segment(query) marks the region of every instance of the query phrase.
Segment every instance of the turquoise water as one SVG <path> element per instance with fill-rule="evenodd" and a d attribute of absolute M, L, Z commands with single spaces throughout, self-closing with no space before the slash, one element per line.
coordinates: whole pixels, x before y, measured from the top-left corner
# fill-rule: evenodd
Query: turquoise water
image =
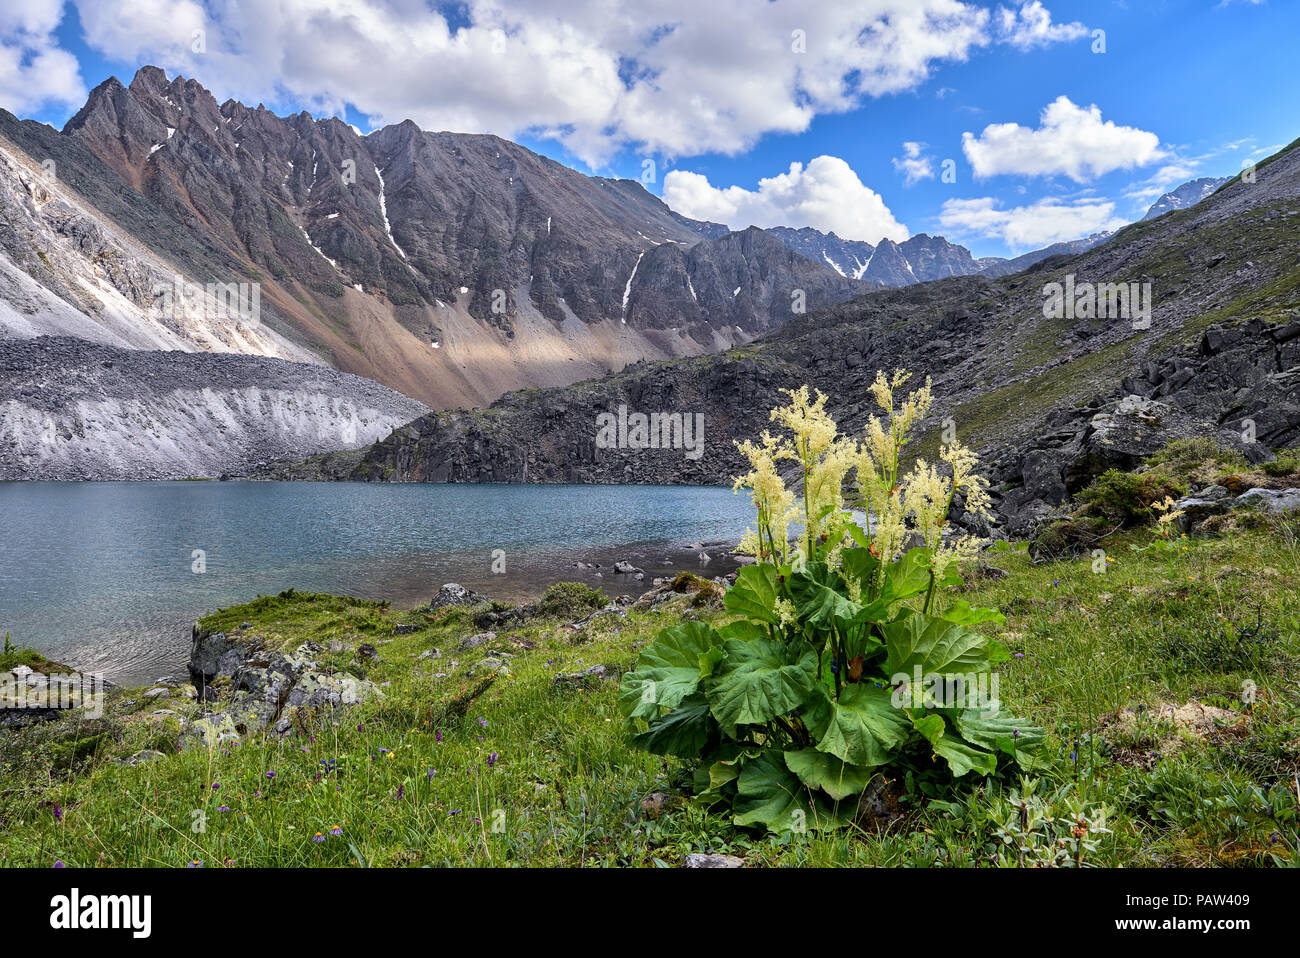
<path fill-rule="evenodd" d="M 665 546 L 622 547 L 638 543 L 735 542 L 749 521 L 749 500 L 722 488 L 691 487 L 202 482 L 50 483 L 0 482 L 0 634 L 85 670 L 103 670 L 112 681 L 143 682 L 165 675 L 183 675 L 193 619 L 219 608 L 292 588 L 384 599 L 405 607 L 427 600 L 442 582 L 457 581 L 503 600 L 518 601 L 535 596 L 551 581 L 574 578 L 615 591 L 642 591 L 651 584 L 609 574 L 611 558 L 627 556 L 654 575 L 669 554 Z M 574 561 L 601 558 L 605 577 L 573 569 Z M 195 572 L 194 550 L 204 551 L 205 572 Z"/>

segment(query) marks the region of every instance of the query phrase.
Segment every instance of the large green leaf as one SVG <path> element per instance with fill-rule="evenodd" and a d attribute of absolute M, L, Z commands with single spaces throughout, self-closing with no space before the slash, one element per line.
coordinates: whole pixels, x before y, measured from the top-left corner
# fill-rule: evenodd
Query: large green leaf
<path fill-rule="evenodd" d="M 1025 719 L 1001 712 L 988 716 L 984 710 L 976 708 L 968 708 L 952 713 L 953 723 L 962 737 L 972 744 L 994 751 L 999 751 L 1012 756 L 1022 768 L 1032 768 L 1042 763 L 1041 754 L 1046 738 L 1044 729 L 1032 725 Z"/>
<path fill-rule="evenodd" d="M 880 560 L 866 547 L 870 543 L 861 543 L 864 547 L 845 550 L 841 555 L 840 571 L 845 580 L 855 579 L 861 587 L 861 595 L 865 597 L 870 596 L 869 586 L 873 584 L 881 564 Z"/>
<path fill-rule="evenodd" d="M 931 712 L 920 718 L 913 715 L 911 720 L 914 728 L 928 741 L 933 745 L 945 734 L 946 724 L 942 715 Z"/>
<path fill-rule="evenodd" d="M 847 686 L 837 701 L 825 697 L 806 713 L 805 721 L 817 740 L 817 749 L 835 756 L 850 764 L 869 768 L 884 764 L 891 760 L 912 731 L 908 712 L 894 706 L 891 701 L 892 690 L 888 687 L 879 688 L 873 683 L 860 683 Z"/>
<path fill-rule="evenodd" d="M 710 672 L 713 661 L 710 651 L 722 645 L 723 639 L 711 626 L 698 622 L 688 622 L 661 631 L 653 642 L 643 650 L 635 669 L 622 677 L 619 699 L 620 708 L 625 717 L 650 719 L 658 716 L 660 708 L 674 708 L 695 691 L 702 676 Z"/>
<path fill-rule="evenodd" d="M 895 620 L 884 626 L 888 654 L 884 668 L 886 675 L 893 676 L 900 673 L 912 676 L 915 666 L 920 666 L 922 674 L 941 674 L 946 673 L 969 674 L 990 671 L 988 639 L 953 622 L 919 613 L 914 613 Z"/>
<path fill-rule="evenodd" d="M 805 571 L 792 574 L 788 581 L 789 592 L 794 602 L 800 621 L 819 629 L 837 628 L 843 631 L 862 610 L 862 606 L 847 597 L 845 584 L 837 573 L 832 570 L 823 562 L 808 563 Z"/>
<path fill-rule="evenodd" d="M 724 595 L 724 605 L 727 610 L 750 619 L 776 624 L 781 619 L 775 609 L 776 600 L 779 595 L 778 570 L 770 564 L 762 563 L 740 568 L 736 581 Z"/>
<path fill-rule="evenodd" d="M 812 823 L 814 813 L 809 794 L 797 776 L 788 769 L 780 752 L 765 750 L 759 757 L 746 761 L 738 779 L 734 821 L 738 825 L 765 825 L 771 832 L 779 833 L 788 831 L 805 832 Z"/>
<path fill-rule="evenodd" d="M 648 730 L 630 737 L 634 747 L 658 754 L 674 755 L 683 758 L 697 758 L 718 735 L 718 725 L 709 712 L 708 702 L 702 693 L 697 692 L 684 699 L 674 710 L 651 721 Z"/>
<path fill-rule="evenodd" d="M 971 771 L 975 771 L 983 775 L 990 775 L 996 770 L 996 755 L 974 748 L 959 738 L 946 734 L 930 745 L 933 752 L 946 760 L 954 776 L 960 777 Z"/>
<path fill-rule="evenodd" d="M 943 611 L 943 618 L 961 625 L 968 626 L 986 622 L 994 622 L 1005 625 L 1005 617 L 997 608 L 981 607 L 974 607 L 964 600 L 955 600 L 951 607 Z"/>
<path fill-rule="evenodd" d="M 758 638 L 748 641 L 732 639 L 725 643 L 723 661 L 718 664 L 706 690 L 714 715 L 728 733 L 734 736 L 738 725 L 763 724 L 802 705 L 813 692 L 817 662 L 815 653 L 810 648 L 794 649 L 771 639 Z"/>
<path fill-rule="evenodd" d="M 927 592 L 930 582 L 930 571 L 931 549 L 917 546 L 907 551 L 896 561 L 885 566 L 882 597 L 893 603 Z M 951 565 L 945 572 L 943 578 L 936 583 L 936 589 L 961 584 L 961 578 Z"/>
<path fill-rule="evenodd" d="M 734 797 L 736 793 L 735 783 L 749 757 L 734 743 L 724 741 L 715 751 L 705 758 L 695 774 L 696 798 L 706 806 Z"/>
<path fill-rule="evenodd" d="M 718 628 L 719 633 L 724 641 L 728 639 L 737 639 L 747 641 L 757 638 L 766 638 L 771 636 L 767 627 L 745 619 L 739 619 Z"/>
<path fill-rule="evenodd" d="M 823 790 L 836 801 L 861 794 L 867 787 L 875 773 L 873 769 L 863 768 L 847 764 L 837 757 L 815 749 L 785 751 L 784 756 L 787 767 L 798 776 L 803 783 L 811 788 Z"/>

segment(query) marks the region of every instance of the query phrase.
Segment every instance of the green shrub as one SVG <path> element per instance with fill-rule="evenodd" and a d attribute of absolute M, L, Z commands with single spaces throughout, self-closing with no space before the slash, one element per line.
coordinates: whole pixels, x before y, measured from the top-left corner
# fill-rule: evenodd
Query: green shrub
<path fill-rule="evenodd" d="M 601 590 L 591 588 L 582 583 L 570 582 L 560 582 L 550 586 L 537 604 L 538 614 L 557 617 L 575 617 L 604 607 L 610 601 Z"/>
<path fill-rule="evenodd" d="M 1128 473 L 1112 468 L 1097 478 L 1078 496 L 1087 508 L 1079 514 L 1102 518 L 1126 527 L 1145 525 L 1153 521 L 1158 514 L 1151 507 L 1169 497 L 1178 498 L 1187 492 L 1186 484 L 1161 471 L 1151 471 L 1143 473 Z"/>
<path fill-rule="evenodd" d="M 1274 461 L 1261 464 L 1260 468 L 1266 475 L 1276 477 L 1295 475 L 1300 472 L 1300 459 L 1294 458 L 1280 458 Z"/>
<path fill-rule="evenodd" d="M 930 403 L 928 384 L 896 408 L 892 390 L 907 381 L 904 373 L 887 382 L 882 373 L 872 391 L 890 422 L 871 421 L 864 447 L 838 437 L 836 425 L 824 412 L 825 396 L 810 401 L 806 387 L 790 392 L 791 404 L 772 413 L 795 436 L 738 445 L 753 467 L 736 485 L 751 491 L 759 519 L 740 544 L 759 561 L 741 569 L 723 602 L 739 618 L 720 628 L 693 620 L 662 630 L 622 680 L 619 702 L 637 748 L 698 761 L 694 777 L 699 801 L 728 808 L 735 824 L 779 833 L 834 829 L 858 819 L 860 798 L 882 769 L 920 776 L 931 794 L 969 773 L 986 777 L 1013 762 L 1026 769 L 1037 766 L 1045 732 L 999 708 L 992 668 L 1009 657 L 1005 648 L 970 628 L 979 623 L 1006 622 L 998 611 L 957 601 L 940 612 L 946 589 L 961 582 L 955 563 L 977 553 L 971 537 L 940 538 L 954 492 L 962 487 L 968 512 L 987 508 L 987 486 L 973 471 L 975 456 L 955 443 L 942 451 L 952 476 L 918 464 L 909 476 L 899 477 L 899 454 L 910 426 L 923 417 Z M 844 507 L 843 481 L 855 468 L 871 535 L 854 522 Z M 777 464 L 789 458 L 802 464 L 803 498 L 786 491 Z M 787 535 L 792 522 L 802 526 L 796 544 Z M 926 544 L 904 549 L 915 530 Z"/>
<path fill-rule="evenodd" d="M 1030 555 L 1034 558 L 1059 559 L 1076 557 L 1091 550 L 1095 543 L 1114 528 L 1106 520 L 1094 517 L 1075 518 L 1071 517 L 1052 521 L 1039 529 L 1030 544 Z"/>
<path fill-rule="evenodd" d="M 1173 440 L 1158 452 L 1145 460 L 1147 465 L 1153 467 L 1164 467 L 1164 471 L 1180 477 L 1186 477 L 1197 467 L 1211 463 L 1235 469 L 1248 469 L 1248 463 L 1240 451 L 1224 448 L 1211 437 L 1195 437 Z"/>

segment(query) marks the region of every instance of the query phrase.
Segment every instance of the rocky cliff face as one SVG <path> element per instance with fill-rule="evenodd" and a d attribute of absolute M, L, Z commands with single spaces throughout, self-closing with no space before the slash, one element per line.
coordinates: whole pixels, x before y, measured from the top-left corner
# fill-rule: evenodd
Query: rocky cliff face
<path fill-rule="evenodd" d="M 261 357 L 114 348 L 69 338 L 40 337 L 7 343 L 0 351 L 0 479 L 154 479 L 208 477 L 247 473 L 270 458 L 309 456 L 322 451 L 367 446 L 425 411 L 428 407 L 368 380 L 323 367 Z"/>
<path fill-rule="evenodd" d="M 160 287 L 174 290 L 176 268 L 133 239 L 45 168 L 34 164 L 20 150 L 0 148 L 0 341 L 44 335 L 65 335 L 126 348 L 243 353 L 319 363 L 319 358 L 248 311 L 246 319 L 237 309 L 209 310 L 200 302 L 175 301 L 175 309 L 160 309 L 154 293 Z"/>

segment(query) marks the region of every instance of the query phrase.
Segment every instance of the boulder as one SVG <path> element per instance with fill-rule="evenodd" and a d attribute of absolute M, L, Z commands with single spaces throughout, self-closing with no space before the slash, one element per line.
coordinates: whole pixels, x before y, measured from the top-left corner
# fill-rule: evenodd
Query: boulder
<path fill-rule="evenodd" d="M 301 676 L 287 696 L 286 705 L 294 707 L 319 707 L 357 704 L 372 698 L 382 698 L 383 694 L 373 682 L 344 673 L 330 675 L 309 671 Z"/>
<path fill-rule="evenodd" d="M 497 637 L 497 633 L 492 631 L 485 631 L 462 639 L 458 645 L 458 650 L 462 651 L 479 647 L 487 643 L 494 641 Z"/>
<path fill-rule="evenodd" d="M 150 749 L 146 749 L 135 753 L 125 760 L 125 764 L 129 766 L 134 766 L 149 763 L 165 757 L 164 753 L 160 751 Z"/>
<path fill-rule="evenodd" d="M 1282 490 L 1273 490 L 1261 488 L 1251 488 L 1236 498 L 1237 508 L 1262 509 L 1271 513 L 1280 513 L 1300 508 L 1300 488 L 1290 488 Z"/>
<path fill-rule="evenodd" d="M 1181 532 L 1195 531 L 1207 518 L 1241 510 L 1263 511 L 1275 514 L 1300 509 L 1300 487 L 1277 490 L 1261 488 L 1252 488 L 1234 497 L 1226 494 L 1227 490 L 1221 486 L 1211 486 L 1213 490 L 1223 489 L 1224 494 L 1209 498 L 1206 491 L 1197 496 L 1184 497 L 1175 503 L 1175 509 L 1183 512 L 1177 519 Z"/>
<path fill-rule="evenodd" d="M 189 662 L 189 670 L 193 683 L 202 696 L 204 688 L 220 675 L 231 675 L 246 662 L 251 645 L 245 637 L 234 637 L 222 632 L 210 633 L 203 631 L 196 622 L 192 634 L 192 644 Z"/>
<path fill-rule="evenodd" d="M 434 595 L 429 605 L 430 611 L 451 607 L 468 607 L 487 603 L 489 600 L 484 596 L 456 583 L 445 583 Z"/>
<path fill-rule="evenodd" d="M 552 682 L 552 687 L 565 687 L 573 689 L 598 687 L 602 682 L 619 680 L 619 674 L 604 665 L 596 665 L 574 673 L 563 673 L 556 675 Z"/>
<path fill-rule="evenodd" d="M 686 856 L 683 867 L 690 868 L 739 868 L 744 867 L 745 861 L 739 857 L 722 854 L 704 854 L 694 853 Z"/>
<path fill-rule="evenodd" d="M 195 719 L 181 733 L 178 744 L 184 750 L 200 747 L 214 748 L 222 743 L 240 739 L 233 718 L 228 714 L 223 712 Z"/>

